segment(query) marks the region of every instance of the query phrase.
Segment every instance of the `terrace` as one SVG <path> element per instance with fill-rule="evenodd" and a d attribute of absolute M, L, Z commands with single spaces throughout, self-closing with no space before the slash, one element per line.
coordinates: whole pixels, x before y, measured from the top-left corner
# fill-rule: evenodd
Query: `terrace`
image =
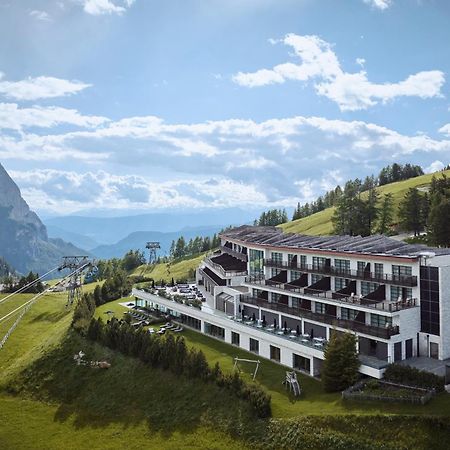
<path fill-rule="evenodd" d="M 295 258 L 290 262 L 281 261 L 274 259 L 265 259 L 264 264 L 269 267 L 295 270 L 310 273 L 321 274 L 362 280 L 367 281 L 397 285 L 409 287 L 413 287 L 417 286 L 417 276 L 401 275 L 397 275 L 385 273 L 379 273 L 362 270 L 343 269 L 330 265 L 316 265 L 296 263 Z"/>
<path fill-rule="evenodd" d="M 342 319 L 332 315 L 319 313 L 303 308 L 294 308 L 282 303 L 270 302 L 266 299 L 246 295 L 242 295 L 240 302 L 245 303 L 295 316 L 312 320 L 330 325 L 339 327 L 377 337 L 384 339 L 388 339 L 392 336 L 399 334 L 399 326 L 381 327 L 372 326 L 364 323 L 353 320 Z"/>
<path fill-rule="evenodd" d="M 339 291 L 331 291 L 328 285 L 321 289 L 314 288 L 319 287 L 318 284 L 309 286 L 305 286 L 301 279 L 290 282 L 291 283 L 277 281 L 273 279 L 266 280 L 263 276 L 256 276 L 252 277 L 246 277 L 245 282 L 256 287 L 267 286 L 285 295 L 289 295 L 290 293 L 294 293 L 312 297 L 313 300 L 317 300 L 317 297 L 334 301 L 340 304 L 350 304 L 381 311 L 392 312 L 396 312 L 418 306 L 417 298 L 394 301 L 387 301 L 384 297 L 376 299 L 374 295 L 363 296 L 353 294 L 347 289 L 343 289 Z"/>

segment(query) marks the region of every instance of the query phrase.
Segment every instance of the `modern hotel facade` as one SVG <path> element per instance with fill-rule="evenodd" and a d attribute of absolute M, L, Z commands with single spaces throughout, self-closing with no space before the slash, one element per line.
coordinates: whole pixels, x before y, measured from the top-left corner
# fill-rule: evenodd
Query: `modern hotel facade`
<path fill-rule="evenodd" d="M 408 244 L 382 236 L 359 237 L 339 236 L 317 237 L 283 233 L 279 228 L 243 226 L 221 233 L 221 250 L 205 258 L 197 271 L 197 283 L 207 300 L 200 310 L 138 290 L 132 292 L 141 303 L 162 308 L 198 330 L 264 357 L 315 376 L 320 374 L 326 343 L 334 333 L 350 332 L 356 334 L 362 373 L 380 378 L 387 364 L 419 356 L 440 359 L 450 359 L 450 250 Z"/>

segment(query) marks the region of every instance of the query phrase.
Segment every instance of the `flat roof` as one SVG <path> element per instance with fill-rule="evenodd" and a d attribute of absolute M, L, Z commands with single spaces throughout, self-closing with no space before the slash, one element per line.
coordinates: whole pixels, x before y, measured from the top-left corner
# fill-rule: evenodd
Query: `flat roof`
<path fill-rule="evenodd" d="M 419 244 L 410 244 L 387 237 L 383 235 L 374 235 L 365 237 L 359 236 L 338 235 L 328 236 L 314 236 L 292 233 L 286 233 L 281 229 L 276 227 L 262 226 L 252 226 L 244 225 L 219 233 L 222 238 L 235 240 L 246 243 L 251 244 L 301 250 L 301 249 L 329 251 L 392 256 L 400 256 L 413 258 L 417 258 L 424 252 L 433 252 L 436 256 L 445 255 L 450 255 L 450 248 L 434 248 Z"/>

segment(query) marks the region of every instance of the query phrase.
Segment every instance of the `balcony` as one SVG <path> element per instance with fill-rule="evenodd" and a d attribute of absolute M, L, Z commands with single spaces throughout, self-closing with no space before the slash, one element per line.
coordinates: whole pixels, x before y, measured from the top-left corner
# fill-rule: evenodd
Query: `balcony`
<path fill-rule="evenodd" d="M 391 336 L 399 334 L 399 326 L 392 326 L 387 328 L 377 327 L 350 320 L 341 319 L 331 315 L 323 314 L 300 308 L 295 308 L 282 304 L 273 302 L 269 302 L 265 299 L 246 295 L 242 295 L 240 301 L 249 304 L 287 314 L 297 316 L 304 319 L 308 319 L 357 332 L 385 339 L 389 339 Z"/>
<path fill-rule="evenodd" d="M 248 255 L 240 252 L 238 252 L 226 246 L 220 246 L 220 250 L 224 253 L 226 253 L 242 261 L 247 262 L 248 260 Z"/>
<path fill-rule="evenodd" d="M 297 285 L 266 280 L 262 277 L 246 277 L 244 282 L 259 288 L 263 286 L 279 290 L 279 292 L 285 295 L 289 295 L 292 293 L 300 294 L 306 296 L 322 299 L 332 300 L 345 306 L 355 305 L 380 311 L 391 312 L 396 312 L 418 306 L 417 298 L 413 298 L 399 301 L 375 300 L 357 295 L 353 295 L 327 290 L 316 290 L 309 287 L 300 287 Z"/>
<path fill-rule="evenodd" d="M 212 267 L 219 272 L 222 276 L 227 277 L 241 276 L 245 276 L 247 275 L 247 271 L 229 270 L 225 269 L 224 267 L 219 264 L 215 263 L 210 257 L 206 257 L 204 261 L 206 265 L 208 265 Z"/>
<path fill-rule="evenodd" d="M 200 275 L 208 279 L 210 283 L 211 283 L 215 286 L 226 286 L 226 280 L 224 280 L 217 276 L 212 270 L 207 267 L 203 267 L 205 268 L 199 268 L 198 271 Z"/>
<path fill-rule="evenodd" d="M 385 273 L 377 273 L 360 270 L 341 269 L 333 266 L 304 264 L 294 262 L 288 263 L 288 262 L 271 259 L 265 259 L 264 264 L 269 267 L 294 270 L 311 273 L 322 274 L 346 278 L 350 278 L 373 282 L 390 284 L 409 287 L 413 287 L 417 286 L 417 276 L 408 276 L 396 275 Z"/>

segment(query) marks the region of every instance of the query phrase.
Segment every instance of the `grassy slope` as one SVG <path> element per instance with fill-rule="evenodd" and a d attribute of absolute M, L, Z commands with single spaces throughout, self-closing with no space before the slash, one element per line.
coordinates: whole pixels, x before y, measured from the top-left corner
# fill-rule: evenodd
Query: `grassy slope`
<path fill-rule="evenodd" d="M 302 233 L 312 235 L 323 235 L 332 234 L 332 228 L 331 218 L 335 208 L 326 208 L 328 209 L 312 215 L 306 218 L 291 221 L 280 226 L 286 232 Z M 427 186 L 430 184 L 433 174 L 427 174 L 419 177 L 382 186 L 378 190 L 382 196 L 386 193 L 392 193 L 394 202 L 394 220 L 397 219 L 398 206 L 408 189 L 414 187 L 419 188 Z M 450 177 L 450 170 L 434 174 L 437 177 L 443 174 Z"/>
<path fill-rule="evenodd" d="M 171 264 L 161 263 L 154 266 L 143 265 L 134 270 L 131 275 L 138 276 L 143 276 L 154 279 L 156 282 L 162 279 L 167 282 L 171 282 L 172 276 L 176 280 L 188 278 L 189 269 L 196 269 L 207 253 L 203 253 L 192 258 Z"/>
<path fill-rule="evenodd" d="M 222 432 L 213 430 L 202 418 L 195 426 L 189 422 L 189 417 L 195 417 L 195 411 L 205 411 L 204 404 L 218 397 L 216 393 L 200 392 L 191 385 L 181 385 L 181 390 L 173 389 L 177 382 L 165 373 L 159 374 L 142 368 L 139 363 L 112 355 L 109 359 L 115 362 L 114 370 L 103 373 L 95 371 L 87 374 L 88 380 L 74 370 L 72 355 L 81 348 L 86 351 L 87 345 L 81 343 L 62 357 L 56 353 L 70 325 L 72 311 L 65 309 L 66 299 L 65 294 L 52 294 L 42 297 L 25 316 L 0 353 L 0 448 L 7 450 L 26 449 L 131 448 L 229 448 L 234 449 L 243 448 L 242 443 Z M 37 401 L 34 397 L 9 395 L 4 387 L 18 380 L 18 374 L 44 360 L 53 351 L 52 360 L 58 368 L 56 379 L 42 375 L 42 371 L 28 371 L 29 390 L 45 401 Z M 0 317 L 32 297 L 23 295 L 16 299 L 0 304 Z M 73 398 L 57 398 L 55 394 L 45 396 L 44 382 L 58 387 L 61 396 L 73 394 Z M 142 393 L 137 386 L 143 379 L 147 387 Z M 1 323 L 0 336 L 9 328 L 7 323 Z M 77 382 L 80 387 L 80 394 L 70 391 Z M 172 417 L 181 420 L 178 427 L 168 419 Z M 201 404 L 193 402 L 190 392 L 196 395 Z M 190 423 L 190 430 L 183 429 L 182 423 Z M 186 396 L 192 404 L 179 400 Z M 229 404 L 226 408 L 227 415 L 232 408 Z M 92 290 L 94 286 L 90 284 L 85 290 Z M 153 416 L 153 428 L 149 421 Z M 153 399 L 152 392 L 158 394 Z"/>

